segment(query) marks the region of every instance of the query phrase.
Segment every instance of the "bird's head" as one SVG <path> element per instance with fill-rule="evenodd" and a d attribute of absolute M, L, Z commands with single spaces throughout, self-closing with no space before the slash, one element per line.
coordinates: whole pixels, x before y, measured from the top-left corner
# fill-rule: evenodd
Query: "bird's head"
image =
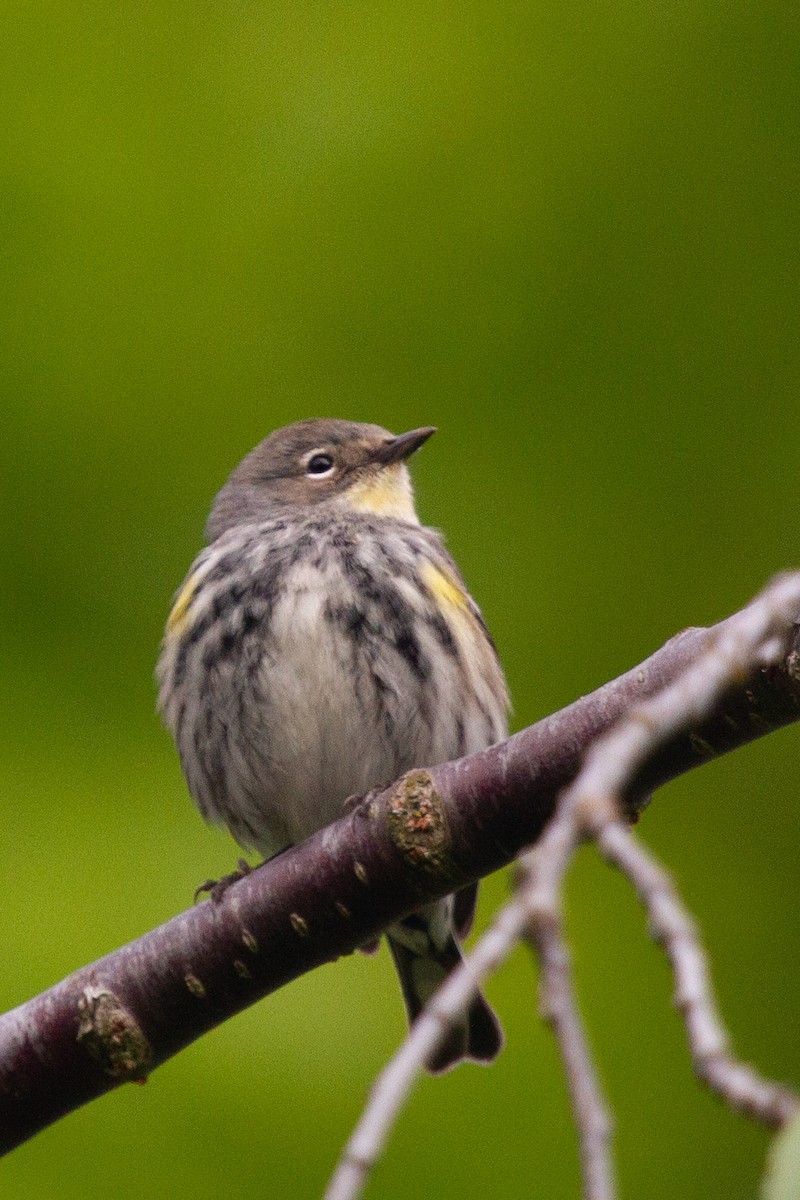
<path fill-rule="evenodd" d="M 406 461 L 436 430 L 427 426 L 397 436 L 378 426 L 332 419 L 310 419 L 281 428 L 267 437 L 241 461 L 217 496 L 206 529 L 211 541 L 232 526 L 266 519 L 284 506 L 307 507 L 324 504 L 418 523 Z"/>

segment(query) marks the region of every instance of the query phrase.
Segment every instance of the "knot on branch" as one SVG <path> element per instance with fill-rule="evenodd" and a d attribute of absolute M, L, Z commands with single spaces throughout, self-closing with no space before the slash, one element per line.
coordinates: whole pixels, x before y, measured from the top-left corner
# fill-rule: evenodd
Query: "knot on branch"
<path fill-rule="evenodd" d="M 152 1060 L 152 1050 L 148 1040 L 135 1018 L 110 991 L 86 987 L 78 1001 L 78 1011 L 81 1017 L 76 1040 L 84 1043 L 91 1057 L 99 1063 L 105 1074 L 119 1082 L 130 1081 L 144 1082 Z"/>
<path fill-rule="evenodd" d="M 424 770 L 412 770 L 402 777 L 392 789 L 386 807 L 386 813 L 389 835 L 393 843 L 413 866 L 421 867 L 434 874 L 448 876 L 453 872 L 450 855 L 451 837 L 442 801 L 435 787 L 430 773 Z"/>

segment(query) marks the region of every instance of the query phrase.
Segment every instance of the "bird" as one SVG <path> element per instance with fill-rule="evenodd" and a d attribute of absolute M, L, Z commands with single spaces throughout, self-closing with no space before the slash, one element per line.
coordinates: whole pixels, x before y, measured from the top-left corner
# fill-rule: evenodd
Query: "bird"
<path fill-rule="evenodd" d="M 240 846 L 270 858 L 343 816 L 346 801 L 392 781 L 411 768 L 434 765 L 484 749 L 506 737 L 510 696 L 494 642 L 439 531 L 420 524 L 407 461 L 437 430 L 429 425 L 396 435 L 377 425 L 315 417 L 275 430 L 245 456 L 216 495 L 206 527 L 206 545 L 196 557 L 171 606 L 157 667 L 160 713 L 174 739 L 191 796 L 204 818 L 227 829 Z M 389 927 L 387 937 L 411 1024 L 462 957 L 459 943 L 471 925 L 478 885 L 425 906 Z M 465 1016 L 425 1065 L 434 1074 L 463 1061 L 492 1062 L 503 1047 L 503 1033 L 496 1015 L 479 991 Z"/>

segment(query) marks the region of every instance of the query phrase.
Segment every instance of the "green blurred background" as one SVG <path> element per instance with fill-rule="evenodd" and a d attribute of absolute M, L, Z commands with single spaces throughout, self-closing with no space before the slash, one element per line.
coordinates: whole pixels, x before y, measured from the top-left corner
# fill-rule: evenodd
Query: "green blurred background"
<path fill-rule="evenodd" d="M 209 500 L 239 457 L 271 429 L 300 417 L 333 415 L 405 428 L 434 422 L 441 431 L 414 463 L 422 518 L 442 528 L 498 639 L 521 727 L 631 666 L 686 624 L 713 622 L 741 605 L 773 571 L 798 562 L 798 22 L 786 3 L 397 2 L 11 3 L 6 4 L 2 54 L 3 520 L 0 1006 L 10 1007 L 187 906 L 197 882 L 231 868 L 237 849 L 193 812 L 171 744 L 154 714 L 153 665 L 170 596 L 199 545 Z M 157 1072 L 145 1088 L 125 1087 L 49 1129 L 2 1163 L 0 1195 L 41 1198 L 318 1195 L 377 1071 L 403 1035 L 402 1007 L 386 953 L 330 965 L 236 1018 Z M 641 824 L 641 834 L 671 865 L 712 949 L 715 979 L 738 1049 L 771 1074 L 798 1082 L 797 731 L 790 729 L 663 790 Z M 627 887 L 584 851 L 570 879 L 569 914 L 583 1003 L 618 1127 L 618 1164 L 625 1197 L 754 1197 L 768 1136 L 725 1110 L 693 1082 L 665 967 Z M 522 950 L 488 989 L 507 1026 L 508 1049 L 491 1071 L 467 1068 L 417 1089 L 372 1187 L 374 1197 L 577 1197 L 574 1137 L 554 1046 L 535 1016 L 535 975 Z M 507 893 L 504 876 L 483 888 L 482 921 Z"/>

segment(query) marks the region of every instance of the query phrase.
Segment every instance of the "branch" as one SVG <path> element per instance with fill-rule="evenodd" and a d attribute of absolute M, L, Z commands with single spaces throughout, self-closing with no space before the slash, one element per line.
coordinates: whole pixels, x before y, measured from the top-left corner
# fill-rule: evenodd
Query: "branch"
<path fill-rule="evenodd" d="M 634 670 L 488 751 L 427 770 L 413 771 L 301 845 L 282 854 L 230 888 L 220 903 L 201 904 L 68 978 L 31 1001 L 0 1017 L 0 1152 L 6 1152 L 64 1114 L 125 1081 L 140 1078 L 214 1026 L 303 973 L 358 947 L 406 913 L 509 863 L 522 848 L 536 842 L 553 811 L 557 793 L 575 776 L 585 750 L 635 704 L 659 692 L 708 649 L 737 617 L 712 628 L 687 630 Z M 634 816 L 646 792 L 696 766 L 800 717 L 800 675 L 797 649 L 792 647 L 765 669 L 757 668 L 723 694 L 711 713 L 670 737 L 642 763 L 625 795 L 626 810 Z"/>
<path fill-rule="evenodd" d="M 353 1200 L 360 1195 L 369 1174 L 382 1152 L 392 1127 L 430 1055 L 440 1047 L 469 1006 L 482 982 L 501 966 L 524 934 L 529 916 L 523 897 L 517 895 L 504 906 L 487 931 L 479 938 L 468 957 L 451 973 L 413 1024 L 401 1047 L 377 1079 L 363 1114 L 347 1145 L 323 1200 Z"/>
<path fill-rule="evenodd" d="M 617 821 L 600 828 L 596 836 L 597 846 L 605 859 L 620 870 L 634 886 L 647 913 L 652 936 L 663 948 L 670 962 L 675 982 L 675 1004 L 683 1018 L 695 1075 L 734 1110 L 771 1127 L 780 1128 L 798 1111 L 798 1097 L 793 1091 L 764 1078 L 750 1066 L 740 1061 L 730 1052 L 728 1035 L 714 996 L 708 971 L 707 957 L 694 924 L 668 874 L 649 852 Z"/>
<path fill-rule="evenodd" d="M 682 731 L 698 742 L 705 724 L 720 712 L 723 699 L 738 681 L 747 680 L 748 696 L 754 669 L 766 671 L 783 661 L 796 668 L 796 651 L 785 644 L 798 635 L 794 623 L 800 602 L 800 572 L 775 579 L 748 607 L 713 630 L 701 653 L 652 697 L 643 700 L 589 748 L 577 779 L 565 788 L 537 847 L 523 855 L 519 888 L 465 962 L 450 977 L 417 1020 L 403 1046 L 381 1075 L 333 1176 L 324 1200 L 357 1200 L 417 1077 L 465 1012 L 479 984 L 503 962 L 526 932 L 541 956 L 543 1008 L 560 1045 L 580 1140 L 585 1200 L 613 1200 L 616 1190 L 609 1150 L 610 1128 L 574 997 L 561 928 L 561 894 L 565 873 L 581 840 L 595 840 L 602 854 L 630 879 L 646 909 L 653 934 L 668 954 L 676 982 L 676 1002 L 683 1017 L 697 1075 L 738 1111 L 779 1128 L 797 1112 L 800 1103 L 794 1093 L 764 1079 L 729 1053 L 727 1036 L 712 994 L 704 953 L 691 921 L 666 873 L 627 830 L 626 798 L 633 784 Z"/>
<path fill-rule="evenodd" d="M 614 1127 L 596 1072 L 575 994 L 569 950 L 564 939 L 562 916 L 557 891 L 555 905 L 549 903 L 547 869 L 553 859 L 546 852 L 543 838 L 537 849 L 524 855 L 519 885 L 528 916 L 526 936 L 541 965 L 540 1008 L 542 1016 L 552 1029 L 561 1052 L 569 1095 L 578 1134 L 585 1200 L 612 1200 L 616 1195 L 615 1177 L 610 1145 Z M 555 820 L 548 829 L 548 833 L 555 825 Z"/>

